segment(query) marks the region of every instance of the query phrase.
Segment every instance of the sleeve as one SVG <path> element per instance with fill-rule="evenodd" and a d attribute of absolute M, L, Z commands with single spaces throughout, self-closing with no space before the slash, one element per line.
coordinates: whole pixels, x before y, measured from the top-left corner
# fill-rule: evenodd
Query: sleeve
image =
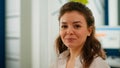
<path fill-rule="evenodd" d="M 104 60 L 100 57 L 98 57 L 94 59 L 90 67 L 91 68 L 110 68 L 110 67 L 105 60 Z"/>

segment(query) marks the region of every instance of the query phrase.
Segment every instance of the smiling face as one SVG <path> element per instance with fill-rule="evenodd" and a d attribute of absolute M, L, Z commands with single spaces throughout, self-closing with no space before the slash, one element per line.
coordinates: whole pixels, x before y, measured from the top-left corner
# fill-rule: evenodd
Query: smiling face
<path fill-rule="evenodd" d="M 69 48 L 76 48 L 74 49 L 78 48 L 81 48 L 84 44 L 86 40 L 87 36 L 90 36 L 91 30 L 91 29 L 87 27 L 87 23 L 83 15 L 76 11 L 72 11 L 70 12 L 66 12 L 62 17 L 61 15 L 60 22 L 60 36 L 64 44 Z"/>

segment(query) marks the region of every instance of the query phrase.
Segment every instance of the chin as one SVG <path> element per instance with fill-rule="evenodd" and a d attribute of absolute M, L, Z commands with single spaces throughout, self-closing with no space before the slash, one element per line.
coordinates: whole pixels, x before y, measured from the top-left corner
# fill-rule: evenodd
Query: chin
<path fill-rule="evenodd" d="M 69 48 L 73 48 L 73 45 L 69 44 L 65 45 Z"/>

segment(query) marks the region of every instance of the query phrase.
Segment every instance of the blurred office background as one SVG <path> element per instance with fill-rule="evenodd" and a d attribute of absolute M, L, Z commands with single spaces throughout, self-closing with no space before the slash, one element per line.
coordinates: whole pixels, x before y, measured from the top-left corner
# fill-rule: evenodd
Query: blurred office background
<path fill-rule="evenodd" d="M 1 38 L 0 45 L 0 68 L 49 68 L 50 64 L 54 61 L 56 57 L 54 47 L 54 43 L 55 39 L 58 35 L 59 31 L 58 16 L 59 9 L 62 5 L 68 1 L 69 0 L 5 0 L 1 0 L 0 5 L 1 3 L 0 14 L 0 20 L 1 22 L 0 26 L 1 30 L 0 37 Z M 103 47 L 105 50 L 108 57 L 107 58 L 106 62 L 108 62 L 110 66 L 116 68 L 120 68 L 120 21 L 120 0 L 88 0 L 88 4 L 87 2 L 86 4 L 92 11 L 95 17 L 96 32 L 96 36 L 100 41 L 101 42 Z"/>

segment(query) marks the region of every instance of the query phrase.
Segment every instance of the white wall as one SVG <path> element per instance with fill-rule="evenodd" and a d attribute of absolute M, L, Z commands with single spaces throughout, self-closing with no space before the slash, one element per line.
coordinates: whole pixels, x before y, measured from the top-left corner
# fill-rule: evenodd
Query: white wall
<path fill-rule="evenodd" d="M 40 55 L 40 68 L 48 68 L 48 57 L 49 59 L 48 51 L 49 47 L 48 49 L 48 9 L 47 4 L 48 6 L 48 0 L 43 0 L 45 1 L 41 0 L 40 1 L 40 19 L 39 17 L 40 21 L 40 41 L 39 39 L 40 45 L 40 53 L 39 51 Z"/>
<path fill-rule="evenodd" d="M 46 0 L 32 0 L 26 1 L 28 0 L 20 0 L 22 1 L 21 4 L 22 4 L 21 11 L 22 9 L 21 16 L 21 68 L 49 68 L 48 63 L 49 56 L 48 51 L 49 53 L 48 48 L 49 50 L 48 45 L 48 5 L 47 7 L 48 1 Z"/>
<path fill-rule="evenodd" d="M 40 34 L 41 36 L 40 31 L 40 0 L 32 0 L 32 30 L 31 28 L 32 32 L 32 68 L 41 68 L 40 65 L 40 57 L 41 59 L 40 54 Z"/>
<path fill-rule="evenodd" d="M 108 2 L 109 8 L 108 7 L 109 10 L 109 26 L 118 26 L 118 0 L 109 0 L 109 4 Z"/>

